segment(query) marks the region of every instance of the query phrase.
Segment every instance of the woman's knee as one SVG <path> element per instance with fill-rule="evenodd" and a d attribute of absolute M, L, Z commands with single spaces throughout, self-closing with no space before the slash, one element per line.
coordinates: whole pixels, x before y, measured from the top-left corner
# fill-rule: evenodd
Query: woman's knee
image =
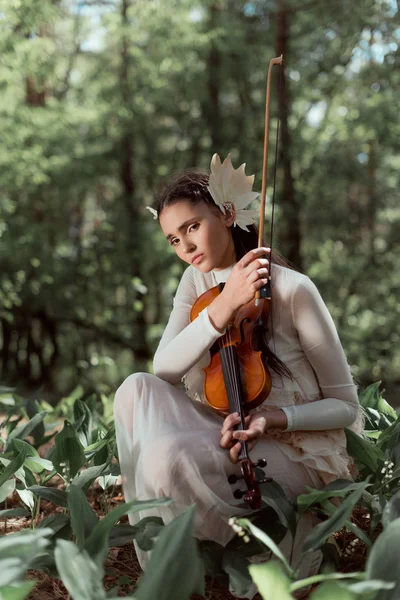
<path fill-rule="evenodd" d="M 131 411 L 133 408 L 133 403 L 141 399 L 145 389 L 155 376 L 145 372 L 137 372 L 128 376 L 116 390 L 114 398 L 114 409 L 115 415 L 120 417 L 125 414 L 129 406 Z"/>

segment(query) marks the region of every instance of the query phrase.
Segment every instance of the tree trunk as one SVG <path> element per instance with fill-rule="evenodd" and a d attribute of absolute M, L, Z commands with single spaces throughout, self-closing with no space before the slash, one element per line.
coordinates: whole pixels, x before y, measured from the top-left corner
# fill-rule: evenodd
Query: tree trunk
<path fill-rule="evenodd" d="M 281 140 L 279 154 L 279 164 L 283 171 L 283 186 L 280 202 L 282 209 L 279 226 L 280 236 L 280 248 L 285 257 L 290 261 L 300 270 L 302 269 L 301 244 L 300 209 L 296 196 L 292 172 L 291 152 L 292 148 L 292 142 L 289 127 L 290 99 L 288 86 L 285 74 L 285 66 L 283 66 L 282 78 L 279 88 L 279 111 Z M 285 6 L 285 1 L 281 0 L 276 18 L 277 22 L 276 42 L 277 56 L 283 55 L 284 63 L 288 61 L 290 28 L 289 16 Z"/>
<path fill-rule="evenodd" d="M 133 259 L 137 253 L 137 246 L 141 239 L 138 234 L 140 214 L 135 203 L 136 186 L 135 175 L 133 167 L 134 161 L 134 138 L 130 121 L 128 126 L 126 132 L 122 137 L 120 145 L 120 174 L 123 192 L 123 196 L 129 220 L 128 231 L 128 255 L 131 259 L 128 263 L 130 267 L 132 276 L 138 276 L 143 278 L 141 263 Z M 129 38 L 127 32 L 129 25 L 128 12 L 130 5 L 130 0 L 122 0 L 121 7 L 121 20 L 122 32 L 120 78 L 121 95 L 123 106 L 128 107 L 132 100 L 132 92 L 129 80 L 130 63 L 129 50 Z M 151 357 L 150 349 L 147 340 L 147 325 L 143 306 L 141 311 L 137 313 L 135 321 L 135 336 L 136 346 L 134 355 L 138 368 L 144 370 L 147 366 L 147 362 Z M 148 298 L 141 298 L 144 305 Z"/>

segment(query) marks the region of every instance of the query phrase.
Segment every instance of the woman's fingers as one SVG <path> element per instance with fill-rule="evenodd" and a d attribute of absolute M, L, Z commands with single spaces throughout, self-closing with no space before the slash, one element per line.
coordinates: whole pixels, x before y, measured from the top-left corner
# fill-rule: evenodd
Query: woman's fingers
<path fill-rule="evenodd" d="M 230 458 L 231 462 L 235 463 L 238 462 L 238 458 L 241 448 L 241 442 L 237 443 L 230 449 Z"/>
<path fill-rule="evenodd" d="M 239 424 L 241 420 L 239 414 L 237 413 L 230 413 L 225 419 L 222 426 L 221 430 L 221 434 L 222 436 L 226 434 L 226 432 L 232 430 L 234 426 Z M 251 417 L 251 415 L 248 415 L 245 419 L 245 423 L 248 424 Z"/>

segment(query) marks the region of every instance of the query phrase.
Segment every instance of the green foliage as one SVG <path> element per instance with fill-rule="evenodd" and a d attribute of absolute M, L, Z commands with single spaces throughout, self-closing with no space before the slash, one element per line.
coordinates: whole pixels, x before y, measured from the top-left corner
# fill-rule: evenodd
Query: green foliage
<path fill-rule="evenodd" d="M 49 400 L 82 384 L 86 392 L 111 395 L 124 376 L 136 370 L 147 370 L 169 312 L 176 285 L 182 271 L 158 226 L 145 211 L 161 181 L 174 171 L 191 166 L 208 168 L 212 152 L 232 153 L 233 162 L 245 161 L 256 178 L 255 190 L 261 187 L 266 66 L 276 50 L 277 7 L 273 3 L 201 2 L 170 0 L 160 9 L 158 0 L 127 2 L 126 14 L 118 3 L 94 2 L 84 9 L 78 2 L 60 3 L 43 0 L 36 11 L 31 0 L 2 2 L 1 67 L 0 222 L 2 265 L 0 280 L 0 318 L 8 342 L 2 354 L 4 379 L 32 390 L 44 382 Z M 274 131 L 279 106 L 288 113 L 288 133 L 281 141 L 282 153 L 291 163 L 278 165 L 276 245 L 287 255 L 291 238 L 284 234 L 288 215 L 297 214 L 300 219 L 301 258 L 305 272 L 314 278 L 335 319 L 353 371 L 366 383 L 381 378 L 392 382 L 399 368 L 398 270 L 395 265 L 398 252 L 399 195 L 398 124 L 395 92 L 400 78 L 394 66 L 398 43 L 397 12 L 392 4 L 371 0 L 356 11 L 348 4 L 335 11 L 329 3 L 306 10 L 288 3 L 285 97 L 278 102 L 276 92 L 272 93 L 271 126 Z M 290 198 L 282 181 L 289 173 L 294 195 Z"/>
<path fill-rule="evenodd" d="M 10 541 L 18 534 L 12 534 L 0 541 L 0 567 L 8 575 L 0 584 L 0 594 L 11 598 L 10 594 L 29 594 L 29 589 L 22 582 L 26 568 L 44 569 L 51 574 L 62 578 L 72 598 L 106 598 L 102 582 L 104 561 L 110 546 L 118 546 L 134 540 L 143 551 L 153 550 L 149 564 L 139 583 L 135 597 L 176 597 L 184 599 L 194 592 L 203 593 L 204 573 L 242 594 L 251 593 L 255 582 L 264 598 L 269 598 L 272 590 L 281 590 L 282 597 L 292 598 L 295 592 L 314 583 L 321 584 L 310 597 L 325 600 L 336 594 L 341 597 L 391 600 L 399 583 L 392 578 L 394 568 L 381 568 L 384 557 L 382 547 L 399 545 L 398 525 L 400 512 L 400 472 L 397 455 L 399 417 L 393 415 L 381 397 L 378 384 L 362 392 L 363 409 L 376 411 L 376 437 L 359 438 L 348 429 L 348 449 L 360 467 L 359 481 L 335 480 L 320 491 L 310 488 L 293 503 L 288 500 L 280 486 L 273 481 L 261 485 L 262 507 L 240 519 L 232 519 L 232 527 L 238 534 L 225 548 L 211 541 L 199 542 L 193 538 L 194 506 L 166 526 L 159 516 L 146 516 L 134 525 L 117 523 L 123 515 L 130 515 L 170 504 L 174 500 L 163 498 L 122 504 L 111 510 L 104 504 L 105 515 L 100 519 L 89 504 L 86 494 L 95 481 L 101 481 L 105 497 L 120 471 L 115 461 L 115 429 L 105 427 L 97 410 L 76 394 L 65 410 L 56 407 L 44 416 L 42 402 L 37 402 L 28 422 L 20 424 L 26 402 L 21 398 L 14 404 L 9 403 L 3 429 L 16 433 L 4 442 L 5 453 L 0 458 L 3 501 L 16 489 L 22 503 L 30 508 L 5 508 L 0 514 L 3 519 L 31 514 L 33 521 L 38 513 L 40 497 L 65 509 L 63 514 L 54 514 L 41 521 L 31 534 L 37 538 L 17 538 L 14 554 L 9 555 Z M 299 564 L 295 570 L 280 550 L 279 544 L 288 530 L 295 536 L 298 521 L 306 511 L 313 511 L 324 519 L 311 530 L 303 545 L 303 556 L 325 545 L 331 534 L 345 527 L 365 543 L 368 559 L 366 571 L 361 573 L 324 572 L 303 580 L 297 580 Z M 32 433 L 39 423 L 44 424 L 38 440 L 45 440 L 48 428 L 53 426 L 56 412 L 64 425 L 55 438 L 54 449 L 48 452 L 52 460 L 40 458 Z M 364 506 L 371 513 L 371 530 L 366 533 L 349 519 L 355 504 Z M 65 490 L 47 485 L 58 471 L 65 475 Z M 252 565 L 249 558 L 270 551 L 272 559 L 260 565 Z M 383 525 L 383 533 L 373 542 L 378 525 Z M 392 559 L 399 561 L 395 550 Z"/>

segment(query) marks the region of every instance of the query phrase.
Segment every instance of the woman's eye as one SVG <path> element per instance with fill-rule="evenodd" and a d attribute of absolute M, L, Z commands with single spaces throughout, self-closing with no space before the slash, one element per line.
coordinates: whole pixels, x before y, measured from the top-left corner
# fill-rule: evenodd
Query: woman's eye
<path fill-rule="evenodd" d="M 194 227 L 196 231 L 197 227 L 198 229 L 199 224 L 197 223 L 193 224 L 189 227 L 189 232 L 193 230 Z"/>

